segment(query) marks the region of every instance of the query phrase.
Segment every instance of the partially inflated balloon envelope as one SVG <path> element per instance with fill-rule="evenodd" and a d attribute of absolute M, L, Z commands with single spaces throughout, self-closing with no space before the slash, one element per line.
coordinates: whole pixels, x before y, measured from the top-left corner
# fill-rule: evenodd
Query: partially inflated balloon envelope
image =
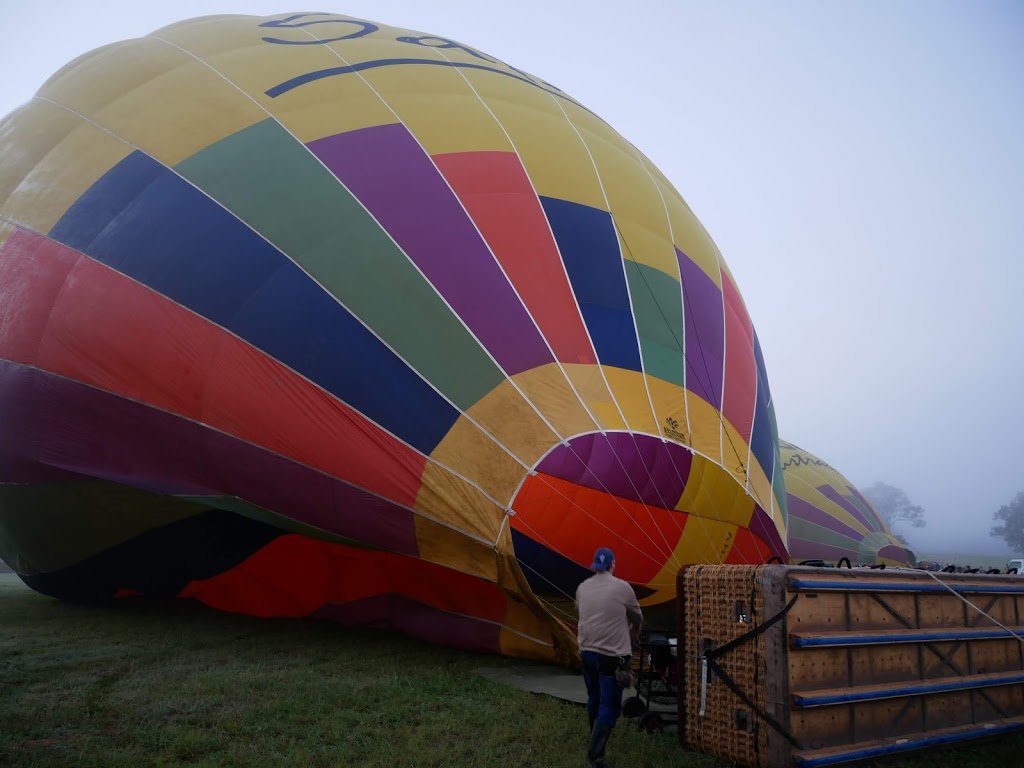
<path fill-rule="evenodd" d="M 895 537 L 885 521 L 873 506 L 850 481 L 823 460 L 786 441 L 780 441 L 789 511 L 788 544 L 792 559 L 797 562 L 809 559 L 838 561 L 845 557 L 854 565 L 914 565 L 914 554 Z"/>
<path fill-rule="evenodd" d="M 653 611 L 674 599 L 674 575 L 685 562 L 758 562 L 785 553 L 785 501 L 772 404 L 757 339 L 735 283 L 715 246 L 678 194 L 651 162 L 594 114 L 556 87 L 453 40 L 331 14 L 297 14 L 268 18 L 221 16 L 191 20 L 87 54 L 54 75 L 32 101 L 0 123 L 0 469 L 0 554 L 35 589 L 69 599 L 151 594 L 187 596 L 222 609 L 266 616 L 319 616 L 354 625 L 390 626 L 437 643 L 542 659 L 566 659 L 573 654 L 571 599 L 597 545 L 615 550 L 618 569 Z"/>

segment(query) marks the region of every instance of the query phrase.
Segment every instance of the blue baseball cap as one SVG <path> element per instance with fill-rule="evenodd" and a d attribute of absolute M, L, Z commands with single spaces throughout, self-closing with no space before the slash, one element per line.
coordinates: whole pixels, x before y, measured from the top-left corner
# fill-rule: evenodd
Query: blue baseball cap
<path fill-rule="evenodd" d="M 609 548 L 601 547 L 595 551 L 591 569 L 595 571 L 606 571 L 614 561 L 614 553 Z"/>

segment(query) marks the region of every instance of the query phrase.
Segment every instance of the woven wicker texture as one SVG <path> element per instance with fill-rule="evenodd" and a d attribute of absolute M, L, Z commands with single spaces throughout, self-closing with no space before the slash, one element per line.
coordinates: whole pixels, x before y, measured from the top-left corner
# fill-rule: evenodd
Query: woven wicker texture
<path fill-rule="evenodd" d="M 766 619 L 760 574 L 764 566 L 708 565 L 688 567 L 684 575 L 683 609 L 686 617 L 683 662 L 687 665 L 684 677 L 683 706 L 685 713 L 684 742 L 689 748 L 717 755 L 752 768 L 767 767 L 767 727 L 746 704 L 709 670 L 704 711 L 702 716 L 701 652 L 722 646 L 753 629 Z M 740 645 L 718 659 L 719 665 L 737 685 L 762 711 L 765 707 L 764 681 L 765 673 L 764 635 L 760 635 Z"/>

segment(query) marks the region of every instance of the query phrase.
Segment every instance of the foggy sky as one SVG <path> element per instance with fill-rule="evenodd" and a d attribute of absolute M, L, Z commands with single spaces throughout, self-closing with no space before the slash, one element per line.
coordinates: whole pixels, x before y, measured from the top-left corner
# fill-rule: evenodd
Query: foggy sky
<path fill-rule="evenodd" d="M 926 510 L 927 528 L 902 530 L 919 552 L 1008 554 L 1007 546 L 987 536 L 995 510 L 1024 488 L 1018 445 L 1024 426 L 1020 389 L 1024 378 L 1024 311 L 1019 297 L 1024 271 L 1024 3 L 1006 1 L 706 2 L 585 3 L 524 0 L 499 8 L 478 1 L 328 2 L 318 8 L 457 39 L 551 82 L 597 113 L 653 160 L 678 189 L 719 246 L 742 291 L 763 348 L 782 438 L 824 459 L 862 489 L 880 479 L 898 486 Z M 0 116 L 28 100 L 47 77 L 73 58 L 102 44 L 143 35 L 179 19 L 215 13 L 273 14 L 302 11 L 283 2 L 182 0 L 157 9 L 137 2 L 2 0 Z"/>

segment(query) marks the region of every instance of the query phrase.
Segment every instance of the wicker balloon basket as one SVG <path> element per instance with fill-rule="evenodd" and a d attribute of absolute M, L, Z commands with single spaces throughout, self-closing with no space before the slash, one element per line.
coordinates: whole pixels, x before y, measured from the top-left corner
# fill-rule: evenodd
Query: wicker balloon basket
<path fill-rule="evenodd" d="M 921 571 L 727 565 L 686 567 L 679 575 L 679 737 L 684 745 L 753 768 L 814 768 L 999 735 L 1024 728 L 1024 578 L 1011 575 L 930 574 Z"/>

